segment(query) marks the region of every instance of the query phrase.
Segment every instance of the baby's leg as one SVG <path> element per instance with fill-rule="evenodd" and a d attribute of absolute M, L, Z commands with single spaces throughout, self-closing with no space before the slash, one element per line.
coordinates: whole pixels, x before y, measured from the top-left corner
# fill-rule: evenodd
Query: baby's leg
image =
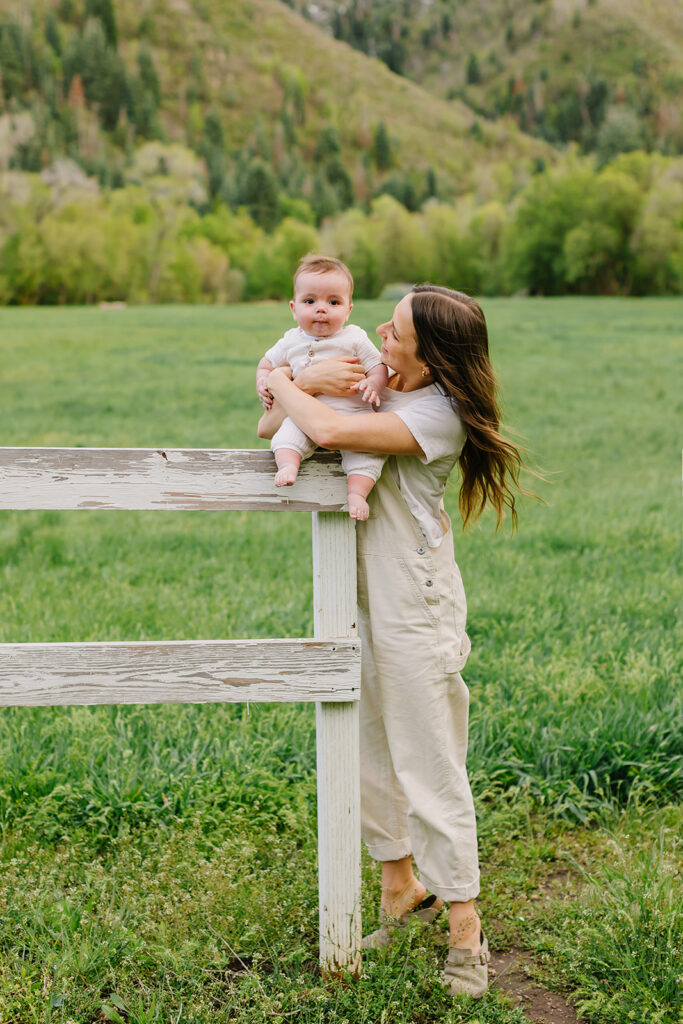
<path fill-rule="evenodd" d="M 273 452 L 278 470 L 274 478 L 274 484 L 278 487 L 291 485 L 296 481 L 301 461 L 301 455 L 293 449 L 281 448 Z"/>
<path fill-rule="evenodd" d="M 350 517 L 360 521 L 368 520 L 369 515 L 369 507 L 366 499 L 373 487 L 375 482 L 373 478 L 356 473 L 351 473 L 347 479 L 347 500 Z"/>
<path fill-rule="evenodd" d="M 369 453 L 350 452 L 342 450 L 342 465 L 347 475 L 347 500 L 350 516 L 359 521 L 367 520 L 369 516 L 369 507 L 366 500 L 381 473 L 386 457 Z"/>
<path fill-rule="evenodd" d="M 287 417 L 272 438 L 271 446 L 278 469 L 274 479 L 275 486 L 279 487 L 292 485 L 296 481 L 301 461 L 309 457 L 317 446 Z"/>
<path fill-rule="evenodd" d="M 360 521 L 369 519 L 369 507 L 366 499 L 369 495 L 375 482 L 380 477 L 387 456 L 342 450 L 342 465 L 347 475 L 347 501 L 350 517 Z M 321 400 L 337 411 L 347 415 L 363 414 L 367 415 L 370 411 L 367 404 L 359 396 L 355 395 L 350 398 L 339 399 L 328 396 L 318 396 Z"/>

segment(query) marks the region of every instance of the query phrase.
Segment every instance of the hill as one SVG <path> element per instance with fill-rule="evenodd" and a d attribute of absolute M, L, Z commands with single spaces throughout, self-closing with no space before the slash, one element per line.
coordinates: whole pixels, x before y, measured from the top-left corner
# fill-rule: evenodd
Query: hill
<path fill-rule="evenodd" d="M 642 124 L 625 99 L 617 105 L 612 84 L 595 79 L 546 106 L 545 134 L 556 124 L 582 124 L 585 149 L 592 130 L 599 160 L 524 134 L 509 114 L 494 121 L 476 113 L 461 99 L 436 98 L 379 60 L 357 51 L 278 0 L 118 0 L 0 0 L 0 303 L 231 301 L 286 296 L 298 258 L 318 247 L 346 259 L 355 277 L 358 295 L 375 296 L 393 282 L 430 279 L 478 294 L 590 292 L 633 294 L 679 292 L 683 286 L 683 157 L 638 152 Z M 510 85 L 520 120 L 539 92 Z M 398 39 L 411 28 L 397 19 L 382 37 Z M 482 75 L 465 88 L 484 94 L 488 84 Z M 405 18 L 412 0 L 405 0 L 393 13 Z M 540 77 L 550 90 L 552 62 Z M 440 10 L 435 0 L 419 9 L 424 13 Z M 383 6 L 367 3 L 368 19 Z"/>
<path fill-rule="evenodd" d="M 396 71 L 417 82 L 436 95 L 460 98 L 488 117 L 510 114 L 522 129 L 559 144 L 578 140 L 585 150 L 602 149 L 607 157 L 617 148 L 657 148 L 669 153 L 683 153 L 683 121 L 679 102 L 683 86 L 683 8 L 678 0 L 440 0 L 429 4 L 421 0 L 405 0 L 400 5 L 386 0 L 349 0 L 341 4 L 318 0 L 315 4 L 294 0 L 296 8 L 329 32 L 368 53 L 377 55 Z"/>
<path fill-rule="evenodd" d="M 4 165 L 38 171 L 61 152 L 69 154 L 106 184 L 122 180 L 138 143 L 155 138 L 186 145 L 207 161 L 213 194 L 218 192 L 233 205 L 249 201 L 249 191 L 268 191 L 271 169 L 281 192 L 310 199 L 320 215 L 385 190 L 414 206 L 431 193 L 451 196 L 475 191 L 480 199 L 512 194 L 540 163 L 552 157 L 550 146 L 526 136 L 511 121 L 485 122 L 462 101 L 433 98 L 418 85 L 392 73 L 381 61 L 364 56 L 276 0 L 193 0 L 150 0 L 142 6 L 133 0 L 37 0 L 20 6 L 13 0 L 0 0 L 0 57 L 5 127 Z M 23 130 L 12 133 L 6 124 L 23 112 Z M 253 162 L 260 161 L 260 179 Z"/>

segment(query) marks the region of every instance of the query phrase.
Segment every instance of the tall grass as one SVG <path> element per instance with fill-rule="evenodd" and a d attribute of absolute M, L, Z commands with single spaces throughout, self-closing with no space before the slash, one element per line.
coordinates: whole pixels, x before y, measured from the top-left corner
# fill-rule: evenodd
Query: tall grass
<path fill-rule="evenodd" d="M 440 953 L 432 939 L 410 934 L 405 948 L 371 959 L 359 986 L 325 986 L 315 971 L 316 932 L 314 723 L 310 706 L 172 706 L 8 709 L 0 716 L 0 1019 L 3 1024 L 49 1020 L 204 1021 L 435 1021 L 522 1024 L 524 1017 L 494 993 L 476 1010 L 445 998 L 437 984 Z M 678 333 L 683 301 L 497 300 L 485 304 L 508 420 L 522 435 L 549 482 L 529 481 L 547 502 L 522 501 L 519 535 L 494 534 L 491 516 L 455 541 L 468 595 L 473 651 L 464 674 L 471 690 L 470 770 L 485 850 L 511 860 L 505 902 L 492 879 L 482 906 L 506 916 L 497 933 L 518 938 L 518 896 L 527 882 L 520 867 L 533 852 L 542 862 L 564 822 L 615 822 L 620 810 L 663 807 L 679 798 L 681 781 L 681 557 L 679 524 L 680 446 L 671 426 L 683 411 Z M 312 632 L 309 516 L 274 513 L 72 513 L 0 513 L 0 642 L 308 635 Z M 0 445 L 257 447 L 252 372 L 263 349 L 288 326 L 286 308 L 260 307 L 125 310 L 0 310 Z M 569 941 L 568 911 L 549 921 L 545 932 L 568 940 L 557 952 L 565 984 L 579 993 L 591 1023 L 621 1024 L 643 999 L 657 1024 L 673 1022 L 668 935 L 678 923 L 672 900 L 677 884 L 669 852 L 613 856 L 613 875 L 595 873 L 595 897 L 579 905 Z M 391 313 L 386 303 L 358 303 L 353 314 L 369 330 Z M 373 918 L 377 876 L 364 860 L 365 908 Z M 616 940 L 624 941 L 610 974 L 601 965 Z M 455 519 L 457 486 L 447 489 L 446 507 Z M 527 840 L 529 814 L 545 839 Z M 619 979 L 634 974 L 629 995 Z"/>
<path fill-rule="evenodd" d="M 587 1019 L 617 1024 L 634 1021 L 656 1024 L 675 1024 L 683 1011 L 683 903 L 681 899 L 680 870 L 681 839 L 662 828 L 656 837 L 615 837 L 603 863 L 592 872 L 584 872 L 587 888 L 583 899 L 564 911 L 563 926 L 555 945 L 564 977 L 571 985 L 578 1008 Z"/>
<path fill-rule="evenodd" d="M 550 483 L 530 480 L 548 504 L 524 501 L 519 536 L 493 536 L 491 516 L 455 542 L 466 585 L 473 650 L 465 675 L 472 691 L 470 768 L 477 797 L 484 803 L 501 792 L 530 794 L 555 815 L 576 820 L 634 800 L 664 803 L 676 798 L 681 786 L 681 588 L 677 503 L 679 453 L 670 425 L 683 406 L 676 375 L 681 359 L 675 343 L 680 301 L 518 301 L 486 302 L 495 364 L 502 383 L 507 418 L 527 439 L 531 462 L 541 464 Z M 273 513 L 78 513 L 0 514 L 0 639 L 13 641 L 311 635 L 312 627 L 308 516 Z M 267 306 L 228 309 L 8 310 L 1 314 L 4 366 L 0 439 L 5 444 L 256 446 L 253 368 L 264 347 L 287 326 L 286 308 Z M 88 825 L 101 841 L 136 822 L 171 822 L 188 813 L 214 816 L 217 799 L 235 808 L 257 799 L 239 774 L 246 763 L 276 818 L 291 801 L 312 802 L 313 753 L 312 722 L 305 709 L 254 708 L 247 719 L 239 708 L 184 708 L 9 711 L 0 724 L 0 823 L 32 829 L 47 839 Z M 385 303 L 359 303 L 354 313 L 369 331 L 391 311 Z M 456 482 L 447 492 L 447 506 L 455 519 Z M 295 799 L 291 772 L 308 782 Z"/>

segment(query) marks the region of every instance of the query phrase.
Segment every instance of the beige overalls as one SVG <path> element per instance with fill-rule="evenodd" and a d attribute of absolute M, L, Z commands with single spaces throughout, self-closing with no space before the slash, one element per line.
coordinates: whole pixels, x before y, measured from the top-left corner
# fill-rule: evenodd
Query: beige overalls
<path fill-rule="evenodd" d="M 370 495 L 370 520 L 357 524 L 359 625 L 362 642 L 362 676 L 360 716 L 362 834 L 372 857 L 381 861 L 397 860 L 412 853 L 427 890 L 448 901 L 467 901 L 480 892 L 475 815 L 466 769 L 469 692 L 460 674 L 470 648 L 465 630 L 466 602 L 461 576 L 454 559 L 450 523 L 440 546 L 431 549 L 395 483 L 395 458 L 390 458 Z"/>

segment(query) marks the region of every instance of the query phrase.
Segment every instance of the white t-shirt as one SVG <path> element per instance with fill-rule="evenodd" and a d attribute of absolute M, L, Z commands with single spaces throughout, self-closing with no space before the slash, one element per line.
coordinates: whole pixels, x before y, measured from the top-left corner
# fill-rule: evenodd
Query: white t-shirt
<path fill-rule="evenodd" d="M 291 367 L 294 379 L 307 366 L 327 358 L 341 358 L 345 356 L 357 356 L 364 367 L 366 372 L 381 362 L 381 355 L 364 330 L 357 325 L 347 324 L 332 336 L 323 338 L 317 338 L 306 333 L 298 326 L 287 331 L 283 337 L 265 353 L 265 358 L 269 360 L 274 368 L 287 364 Z"/>
<path fill-rule="evenodd" d="M 465 443 L 466 432 L 449 398 L 436 383 L 410 392 L 398 392 L 387 388 L 382 391 L 380 412 L 393 412 L 402 419 L 422 449 L 424 456 L 403 455 L 391 459 L 390 465 L 400 491 L 427 540 L 429 547 L 439 547 L 444 535 L 443 497 L 447 480 Z"/>

